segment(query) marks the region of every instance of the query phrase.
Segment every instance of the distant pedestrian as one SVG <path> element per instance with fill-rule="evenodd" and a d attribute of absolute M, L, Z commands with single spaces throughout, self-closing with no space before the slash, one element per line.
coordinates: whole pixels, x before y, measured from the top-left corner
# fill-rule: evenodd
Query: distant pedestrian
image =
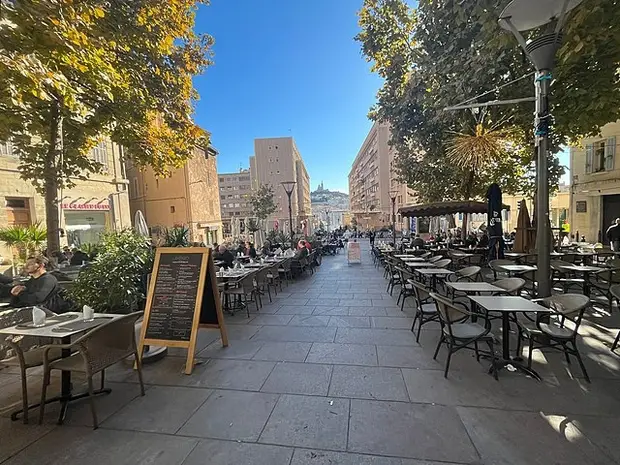
<path fill-rule="evenodd" d="M 606 233 L 606 237 L 610 244 L 612 251 L 616 252 L 620 252 L 620 218 L 617 218 L 611 226 L 607 229 Z"/>
<path fill-rule="evenodd" d="M 370 231 L 369 234 L 369 239 L 371 248 L 372 247 L 374 247 L 375 235 L 374 231 Z"/>

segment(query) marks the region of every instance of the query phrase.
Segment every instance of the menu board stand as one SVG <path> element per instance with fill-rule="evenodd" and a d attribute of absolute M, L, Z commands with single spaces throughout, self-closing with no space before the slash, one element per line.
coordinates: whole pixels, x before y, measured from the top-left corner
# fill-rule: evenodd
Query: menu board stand
<path fill-rule="evenodd" d="M 148 291 L 138 351 L 140 359 L 145 345 L 153 345 L 188 349 L 185 373 L 189 375 L 193 371 L 196 344 L 199 327 L 219 328 L 223 347 L 228 346 L 228 342 L 211 249 L 203 247 L 191 248 L 157 248 L 152 275 Z"/>
<path fill-rule="evenodd" d="M 361 252 L 360 243 L 354 241 L 353 243 L 350 239 L 347 243 L 347 254 L 348 264 L 358 263 L 361 264 Z"/>

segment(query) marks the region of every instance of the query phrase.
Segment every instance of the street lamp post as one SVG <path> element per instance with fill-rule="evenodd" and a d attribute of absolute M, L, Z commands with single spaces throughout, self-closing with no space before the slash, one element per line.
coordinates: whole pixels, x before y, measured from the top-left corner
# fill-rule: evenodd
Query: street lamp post
<path fill-rule="evenodd" d="M 392 227 L 394 246 L 396 243 L 396 231 L 395 227 L 396 223 L 395 206 L 396 201 L 398 193 L 397 191 L 392 191 L 390 192 L 390 196 L 392 207 Z"/>
<path fill-rule="evenodd" d="M 281 183 L 288 197 L 289 224 L 290 231 L 291 235 L 291 242 L 293 245 L 294 235 L 294 231 L 292 217 L 292 211 L 291 196 L 293 192 L 294 188 L 296 184 L 296 181 L 285 181 Z"/>
<path fill-rule="evenodd" d="M 551 294 L 550 267 L 549 195 L 547 154 L 548 150 L 550 122 L 551 117 L 548 104 L 549 91 L 555 55 L 560 45 L 562 37 L 561 31 L 567 13 L 579 4 L 582 0 L 513 0 L 500 14 L 499 25 L 513 34 L 536 69 L 535 78 L 535 96 L 536 106 L 534 123 L 537 155 L 536 189 L 537 193 L 537 265 L 538 297 L 546 297 Z M 555 25 L 553 32 L 546 32 L 527 43 L 521 32 L 547 25 L 554 21 Z"/>

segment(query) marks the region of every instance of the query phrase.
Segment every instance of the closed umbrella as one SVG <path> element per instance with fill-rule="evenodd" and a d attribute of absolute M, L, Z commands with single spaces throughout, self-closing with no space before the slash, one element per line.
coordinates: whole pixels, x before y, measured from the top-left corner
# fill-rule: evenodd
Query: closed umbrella
<path fill-rule="evenodd" d="M 513 247 L 514 252 L 528 253 L 533 244 L 535 239 L 529 214 L 526 203 L 523 199 L 520 203 L 519 213 L 517 219 L 517 224 L 515 240 Z"/>
<path fill-rule="evenodd" d="M 489 260 L 499 259 L 504 258 L 504 248 L 505 246 L 503 237 L 501 211 L 502 207 L 502 194 L 501 189 L 498 184 L 493 183 L 488 188 L 486 196 L 488 201 L 487 222 L 487 232 L 489 239 Z"/>
<path fill-rule="evenodd" d="M 135 214 L 134 221 L 134 230 L 139 234 L 145 237 L 150 237 L 149 229 L 143 214 L 141 210 L 137 210 Z"/>

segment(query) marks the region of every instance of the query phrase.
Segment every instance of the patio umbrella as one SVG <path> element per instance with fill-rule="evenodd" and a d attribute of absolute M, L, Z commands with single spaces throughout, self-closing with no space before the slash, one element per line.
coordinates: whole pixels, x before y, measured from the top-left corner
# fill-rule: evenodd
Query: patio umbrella
<path fill-rule="evenodd" d="M 512 249 L 516 252 L 527 253 L 534 244 L 535 237 L 526 203 L 523 199 L 520 203 L 519 213 L 517 219 L 517 223 L 515 241 Z"/>
<path fill-rule="evenodd" d="M 150 237 L 149 229 L 143 214 L 141 210 L 137 210 L 135 214 L 134 221 L 134 230 L 139 234 L 145 237 Z"/>
<path fill-rule="evenodd" d="M 503 237 L 501 211 L 502 207 L 502 193 L 498 184 L 493 183 L 488 188 L 486 196 L 488 201 L 487 220 L 487 232 L 489 239 L 489 260 L 500 259 L 504 258 L 504 248 L 505 246 Z"/>

